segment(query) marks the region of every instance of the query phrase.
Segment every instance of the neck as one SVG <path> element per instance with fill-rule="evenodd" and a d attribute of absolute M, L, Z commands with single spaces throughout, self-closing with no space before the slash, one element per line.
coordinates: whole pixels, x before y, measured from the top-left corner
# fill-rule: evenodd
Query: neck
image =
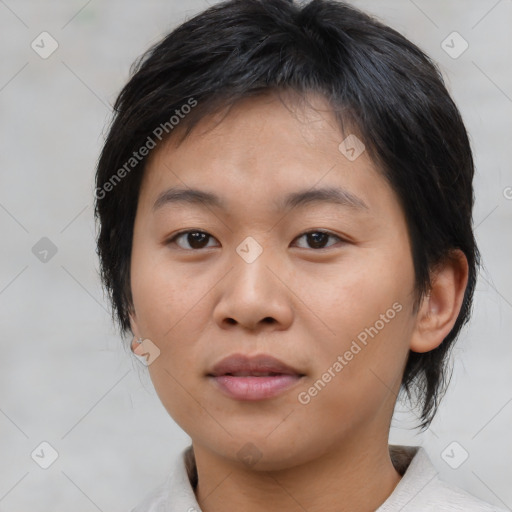
<path fill-rule="evenodd" d="M 259 471 L 248 468 L 241 468 L 239 463 L 223 458 L 202 447 L 194 446 L 198 479 L 196 494 L 198 502 L 204 512 L 218 512 L 226 510 L 226 504 L 229 504 L 229 509 L 247 512 L 260 512 L 272 510 L 323 512 L 374 511 L 390 496 L 401 477 L 393 465 L 387 442 L 360 444 L 360 441 L 347 443 L 311 460 L 285 469 L 266 471 Z"/>

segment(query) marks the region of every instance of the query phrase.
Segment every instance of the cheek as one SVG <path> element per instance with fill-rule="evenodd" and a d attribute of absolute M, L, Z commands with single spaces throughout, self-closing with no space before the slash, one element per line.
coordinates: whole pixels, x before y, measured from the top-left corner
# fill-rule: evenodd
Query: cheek
<path fill-rule="evenodd" d="M 319 272 L 315 275 L 314 273 L 302 274 L 303 279 L 296 276 L 302 283 L 299 296 L 316 316 L 318 326 L 328 339 L 349 340 L 353 338 L 376 322 L 391 309 L 388 316 L 394 316 L 393 304 L 397 302 L 403 305 L 410 300 L 408 296 L 413 280 L 412 269 L 405 264 L 397 265 L 396 259 L 383 257 L 377 250 L 373 251 L 369 250 L 366 254 L 362 252 L 344 261 L 326 275 Z"/>
<path fill-rule="evenodd" d="M 143 335 L 155 341 L 163 336 L 166 327 L 170 328 L 172 319 L 168 315 L 172 313 L 177 314 L 176 309 L 172 307 L 173 303 L 172 297 L 177 293 L 178 288 L 173 280 L 167 278 L 164 272 L 159 271 L 159 268 L 138 259 L 132 265 L 131 283 L 134 306 L 138 322 Z"/>
<path fill-rule="evenodd" d="M 394 310 L 391 306 L 386 317 L 387 323 L 383 320 L 368 322 L 363 329 L 359 325 L 337 324 L 337 338 L 324 339 L 324 346 L 318 349 L 318 356 L 314 373 L 301 391 L 301 403 L 308 420 L 309 429 L 344 431 L 358 429 L 362 426 L 372 423 L 372 419 L 382 414 L 383 407 L 391 406 L 395 401 L 408 351 L 407 339 L 408 323 L 406 307 L 401 308 L 396 303 Z M 359 337 L 345 334 L 345 330 L 359 333 Z"/>
<path fill-rule="evenodd" d="M 212 286 L 209 281 L 182 271 L 178 266 L 169 264 L 164 255 L 151 256 L 149 251 L 134 251 L 132 259 L 132 292 L 137 321 L 142 336 L 150 339 L 160 350 L 160 356 L 148 367 L 158 392 L 173 393 L 178 392 L 177 383 L 191 381 L 193 376 L 192 372 L 200 358 L 200 347 L 198 342 L 201 338 L 201 331 L 208 316 L 209 307 L 207 292 Z"/>
<path fill-rule="evenodd" d="M 365 401 L 380 400 L 394 387 L 407 357 L 413 319 L 410 313 L 411 290 L 414 277 L 411 258 L 402 258 L 399 250 L 391 252 L 369 250 L 358 258 L 339 266 L 339 272 L 324 280 L 321 286 L 311 281 L 307 288 L 308 294 L 306 302 L 321 320 L 309 315 L 317 325 L 317 363 L 315 367 L 315 378 L 323 380 L 322 375 L 330 369 L 337 375 L 328 386 L 330 391 L 324 395 L 333 405 L 343 403 L 358 405 L 352 401 L 366 395 Z M 333 368 L 339 355 L 343 357 L 342 370 Z"/>
<path fill-rule="evenodd" d="M 131 274 L 131 284 L 133 300 L 139 326 L 145 336 L 156 342 L 164 343 L 166 338 L 182 328 L 183 322 L 192 309 L 195 315 L 201 308 L 201 304 L 197 304 L 205 288 L 201 281 L 185 274 L 178 267 L 171 265 L 165 259 L 165 254 L 150 255 L 150 251 L 135 251 L 132 257 Z"/>

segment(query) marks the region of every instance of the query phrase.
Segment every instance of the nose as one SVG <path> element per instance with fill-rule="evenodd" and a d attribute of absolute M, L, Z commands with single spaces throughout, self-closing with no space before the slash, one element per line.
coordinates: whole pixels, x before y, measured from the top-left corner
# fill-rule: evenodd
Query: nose
<path fill-rule="evenodd" d="M 247 263 L 236 252 L 231 260 L 233 268 L 220 283 L 220 295 L 213 313 L 215 322 L 223 329 L 243 329 L 253 331 L 263 331 L 286 330 L 291 324 L 293 320 L 293 294 L 287 284 L 286 273 L 277 259 L 270 254 L 270 250 L 266 249 L 254 262 Z"/>

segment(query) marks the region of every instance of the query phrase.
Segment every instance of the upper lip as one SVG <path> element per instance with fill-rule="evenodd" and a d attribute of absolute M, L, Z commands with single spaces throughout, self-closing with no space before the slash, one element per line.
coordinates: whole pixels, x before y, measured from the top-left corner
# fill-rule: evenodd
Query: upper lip
<path fill-rule="evenodd" d="M 249 356 L 242 354 L 233 354 L 223 359 L 214 366 L 208 374 L 210 376 L 219 376 L 228 374 L 243 373 L 247 374 L 256 373 L 272 373 L 294 375 L 303 375 L 300 371 L 288 365 L 272 356 L 264 354 L 253 356 Z"/>

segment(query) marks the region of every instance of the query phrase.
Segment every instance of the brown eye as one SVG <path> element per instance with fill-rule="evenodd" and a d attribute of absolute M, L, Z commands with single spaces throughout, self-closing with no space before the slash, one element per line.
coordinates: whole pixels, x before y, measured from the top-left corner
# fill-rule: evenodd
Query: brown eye
<path fill-rule="evenodd" d="M 301 236 L 296 239 L 299 240 L 305 237 L 306 243 L 310 246 L 305 248 L 320 249 L 327 248 L 333 245 L 332 243 L 327 245 L 329 238 L 337 239 L 339 241 L 344 242 L 341 238 L 331 233 L 323 231 L 311 231 L 301 235 Z"/>
<path fill-rule="evenodd" d="M 188 250 L 194 250 L 203 249 L 208 247 L 208 243 L 210 239 L 214 239 L 211 235 L 205 232 L 197 230 L 190 230 L 179 233 L 172 238 L 168 243 L 174 243 L 183 249 Z M 181 243 L 178 243 L 178 239 L 182 241 Z"/>
<path fill-rule="evenodd" d="M 169 240 L 168 244 L 174 244 L 185 250 L 198 250 L 213 247 L 209 242 L 215 239 L 213 236 L 203 231 L 197 230 L 188 230 L 177 234 Z M 301 248 L 314 249 L 323 249 L 328 248 L 333 245 L 338 241 L 343 242 L 341 238 L 329 232 L 316 230 L 304 233 L 295 240 L 305 239 L 307 245 Z M 329 243 L 330 238 L 333 242 Z"/>

